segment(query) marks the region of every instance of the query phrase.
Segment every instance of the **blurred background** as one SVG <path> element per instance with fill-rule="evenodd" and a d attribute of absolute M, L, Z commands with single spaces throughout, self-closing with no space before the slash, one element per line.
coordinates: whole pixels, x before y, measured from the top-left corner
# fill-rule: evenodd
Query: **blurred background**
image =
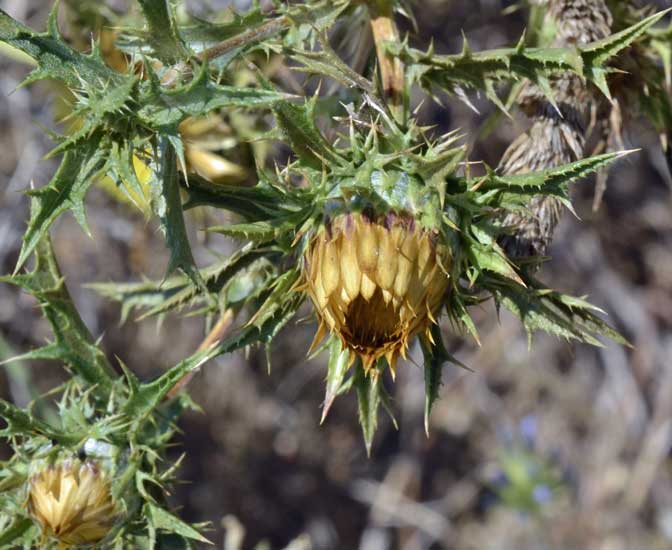
<path fill-rule="evenodd" d="M 208 535 L 218 548 L 291 548 L 383 550 L 476 549 L 504 550 L 568 549 L 613 550 L 672 548 L 672 181 L 656 136 L 645 123 L 625 127 L 626 147 L 642 149 L 612 169 L 602 207 L 593 213 L 593 181 L 575 186 L 575 208 L 581 220 L 565 215 L 540 279 L 566 293 L 587 296 L 634 345 L 630 350 L 604 341 L 604 348 L 575 345 L 544 335 L 535 336 L 532 348 L 519 322 L 490 304 L 475 312 L 483 346 L 457 334 L 450 337 L 450 352 L 475 370 L 471 373 L 451 367 L 444 369 L 444 384 L 426 437 L 423 425 L 424 385 L 420 351 L 414 347 L 410 361 L 399 366 L 392 392 L 399 429 L 383 416 L 368 459 L 358 425 L 355 395 L 339 397 L 323 426 L 318 425 L 326 370 L 324 355 L 308 363 L 306 353 L 315 329 L 306 306 L 304 320 L 283 331 L 272 347 L 272 371 L 267 373 L 264 349 L 218 358 L 193 380 L 189 390 L 202 411 L 188 414 L 181 423 L 182 436 L 171 458 L 186 454 L 172 501 L 186 520 L 211 523 Z M 51 231 L 67 283 L 83 318 L 110 358 L 119 357 L 144 379 L 150 379 L 194 351 L 204 336 L 202 321 L 169 315 L 159 326 L 155 320 L 120 324 L 120 308 L 86 287 L 88 283 L 162 278 L 168 257 L 156 225 L 96 187 L 89 195 L 88 214 L 94 240 L 87 238 L 69 215 L 58 220 Z M 24 189 L 47 184 L 56 162 L 40 160 L 52 146 L 41 128 L 53 126 L 52 98 L 47 85 L 16 88 L 29 69 L 0 57 L 0 273 L 13 271 L 29 211 Z M 459 51 L 463 29 L 473 50 L 515 44 L 525 28 L 526 14 L 499 0 L 421 0 L 415 10 L 420 32 L 414 43 L 425 48 L 432 36 L 439 54 Z M 423 104 L 419 116 L 442 132 L 459 128 L 474 142 L 469 156 L 495 165 L 509 143 L 526 127 L 524 119 L 500 119 L 493 132 L 477 141 L 478 128 L 495 112 L 487 102 L 474 98 L 479 115 L 454 100 Z M 32 297 L 0 284 L 0 359 L 31 349 L 51 336 Z M 23 406 L 65 376 L 57 364 L 7 366 L 0 373 L 0 396 Z M 42 29 L 50 3 L 43 0 L 0 0 L 0 8 L 33 27 Z M 205 240 L 196 218 L 187 219 L 199 266 L 236 248 L 226 239 Z M 221 8 L 230 2 L 192 0 L 191 9 Z"/>

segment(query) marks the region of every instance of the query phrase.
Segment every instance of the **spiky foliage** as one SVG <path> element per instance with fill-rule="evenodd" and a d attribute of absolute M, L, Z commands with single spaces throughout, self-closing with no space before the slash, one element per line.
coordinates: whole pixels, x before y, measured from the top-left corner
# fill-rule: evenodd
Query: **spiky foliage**
<path fill-rule="evenodd" d="M 152 382 L 142 384 L 123 364 L 118 371 L 108 362 L 75 310 L 60 272 L 49 241 L 45 239 L 37 243 L 35 268 L 27 274 L 1 278 L 5 282 L 17 285 L 36 297 L 53 330 L 55 340 L 24 355 L 20 359 L 45 359 L 63 364 L 72 378 L 51 393 L 58 399 L 46 396 L 24 411 L 5 401 L 0 401 L 0 413 L 6 424 L 0 435 L 11 443 L 15 453 L 11 459 L 0 464 L 0 548 L 34 548 L 39 540 L 40 548 L 55 548 L 60 544 L 79 544 L 103 538 L 105 548 L 126 548 L 135 544 L 149 548 L 162 541 L 180 540 L 183 547 L 189 547 L 191 540 L 206 540 L 197 530 L 179 520 L 166 506 L 165 495 L 178 465 L 165 462 L 165 450 L 176 430 L 175 423 L 181 412 L 192 405 L 185 394 L 169 402 L 165 397 L 178 380 L 208 360 L 214 350 L 204 350 L 183 361 Z M 57 422 L 39 416 L 35 411 L 46 411 L 51 404 L 58 410 Z"/>
<path fill-rule="evenodd" d="M 167 282 L 97 285 L 100 292 L 123 303 L 124 315 L 137 308 L 147 315 L 164 315 L 184 306 L 209 319 L 247 314 L 233 335 L 176 367 L 158 381 L 143 386 L 129 373 L 121 380 L 100 354 L 68 301 L 50 302 L 48 289 L 63 286 L 51 270 L 51 286 L 41 287 L 43 258 L 35 273 L 10 278 L 44 301 L 47 316 L 54 319 L 55 342 L 29 356 L 59 358 L 74 372 L 63 408 L 76 407 L 86 394 L 100 414 L 85 416 L 92 427 L 107 419 L 102 438 L 97 427 L 62 442 L 71 450 L 88 439 L 106 440 L 136 457 L 134 475 L 161 481 L 155 453 L 169 439 L 172 428 L 155 413 L 173 405 L 160 402 L 188 372 L 209 357 L 260 343 L 269 345 L 310 294 L 328 336 L 329 362 L 323 418 L 336 396 L 354 387 L 367 448 L 371 446 L 380 404 L 390 410 L 384 374 L 418 334 L 425 359 L 427 416 L 438 394 L 444 363 L 461 364 L 446 352 L 437 322 L 443 312 L 455 326 L 479 338 L 468 308 L 490 298 L 519 316 L 530 334 L 540 329 L 564 338 L 597 345 L 599 334 L 624 342 L 587 303 L 544 287 L 517 258 L 508 256 L 497 241 L 516 230 L 500 220 L 530 211 L 530 203 L 552 197 L 555 204 L 569 206 L 569 185 L 617 160 L 625 152 L 614 152 L 569 162 L 571 157 L 516 173 L 486 168 L 479 176 L 464 168 L 465 150 L 454 133 L 438 138 L 419 125 L 408 110 L 411 87 L 417 83 L 433 94 L 442 91 L 468 101 L 468 90 L 481 90 L 504 111 L 497 85 L 531 81 L 537 97 L 562 114 L 562 100 L 554 84 L 564 78 L 590 83 L 609 97 L 609 77 L 626 47 L 652 43 L 661 14 L 652 15 L 600 40 L 536 47 L 523 40 L 515 47 L 473 53 L 466 41 L 460 54 L 442 56 L 409 47 L 407 40 L 396 43 L 395 11 L 413 18 L 404 2 L 315 0 L 263 12 L 258 7 L 220 23 L 176 18 L 174 1 L 140 0 L 141 20 L 125 19 L 115 44 L 126 62 L 112 70 L 99 43 L 88 56 L 69 46 L 57 30 L 55 8 L 46 34 L 35 33 L 0 11 L 0 40 L 30 55 L 38 65 L 27 81 L 49 78 L 63 83 L 72 95 L 71 117 L 78 123 L 57 140 L 53 154 L 64 154 L 59 169 L 49 184 L 31 192 L 36 197 L 16 271 L 43 245 L 52 221 L 69 209 L 85 229 L 84 199 L 89 188 L 104 177 L 142 197 L 148 190 L 152 212 L 159 219 L 171 254 Z M 237 143 L 271 138 L 287 145 L 293 154 L 285 166 L 270 171 L 267 152 L 251 147 L 244 167 L 248 185 L 237 185 L 194 167 L 194 149 L 184 125 L 214 118 L 227 121 Z M 238 217 L 233 223 L 206 229 L 241 240 L 241 249 L 232 256 L 198 269 L 185 230 L 184 211 L 202 207 L 226 210 Z M 271 68 L 286 58 L 295 70 L 338 84 L 339 105 L 317 92 L 312 98 L 289 95 Z M 359 71 L 345 62 L 330 41 L 329 30 L 339 28 L 354 44 L 371 27 L 380 68 Z M 141 482 L 135 482 L 145 510 L 147 537 L 170 522 Z M 34 428 L 32 415 L 10 424 L 10 436 L 66 433 L 52 427 Z M 359 274 L 357 293 L 348 294 L 345 277 Z M 150 171 L 145 182 L 137 176 L 138 160 Z M 17 461 L 25 463 L 26 447 L 17 443 Z M 104 14 L 107 24 L 122 23 L 109 11 Z M 273 128 L 264 127 L 262 115 L 273 115 Z M 355 234 L 348 234 L 347 220 L 357 220 Z M 240 123 L 240 116 L 254 115 L 254 124 Z M 356 262 L 345 257 L 354 243 Z M 43 447 L 29 444 L 33 456 Z"/>

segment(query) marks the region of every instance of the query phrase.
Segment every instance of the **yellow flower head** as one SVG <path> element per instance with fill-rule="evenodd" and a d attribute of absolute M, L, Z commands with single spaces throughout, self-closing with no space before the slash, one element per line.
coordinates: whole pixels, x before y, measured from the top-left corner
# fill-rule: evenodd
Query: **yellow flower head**
<path fill-rule="evenodd" d="M 380 220 L 357 212 L 338 216 L 311 240 L 304 261 L 304 281 L 319 318 L 320 324 L 315 340 L 316 344 L 328 330 L 337 334 L 345 348 L 351 349 L 350 360 L 360 357 L 367 373 L 380 357 L 385 357 L 392 370 L 399 355 L 405 358 L 409 343 L 413 336 L 423 332 L 428 335 L 449 284 L 450 254 L 438 247 L 434 233 L 417 226 L 413 218 L 389 214 Z"/>
<path fill-rule="evenodd" d="M 109 482 L 96 464 L 92 462 L 81 463 L 76 460 L 46 467 L 30 479 L 28 505 L 31 514 L 41 527 L 44 535 L 54 537 L 64 544 L 69 545 L 88 544 L 98 542 L 106 536 L 114 525 L 115 517 L 115 505 L 111 495 Z"/>

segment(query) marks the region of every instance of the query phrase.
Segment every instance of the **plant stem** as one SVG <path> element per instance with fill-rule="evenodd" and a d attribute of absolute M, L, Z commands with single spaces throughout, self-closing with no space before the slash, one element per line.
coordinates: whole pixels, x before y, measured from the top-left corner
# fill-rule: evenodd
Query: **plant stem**
<path fill-rule="evenodd" d="M 202 61 L 211 61 L 238 47 L 257 41 L 263 40 L 289 27 L 290 21 L 287 16 L 282 16 L 275 19 L 270 20 L 257 27 L 244 32 L 221 42 L 201 52 L 198 57 Z"/>
<path fill-rule="evenodd" d="M 198 351 L 202 351 L 207 349 L 221 340 L 226 334 L 232 325 L 234 320 L 234 311 L 231 307 L 224 311 L 224 312 L 208 334 L 198 347 Z M 167 395 L 167 400 L 175 397 L 191 380 L 197 371 L 192 371 L 177 382 Z"/>
<path fill-rule="evenodd" d="M 371 17 L 371 24 L 379 66 L 384 97 L 389 101 L 390 109 L 398 121 L 403 123 L 405 119 L 405 81 L 404 66 L 400 59 L 390 54 L 385 47 L 385 42 L 399 42 L 399 32 L 394 19 L 393 7 L 391 0 L 369 0 L 368 4 Z"/>

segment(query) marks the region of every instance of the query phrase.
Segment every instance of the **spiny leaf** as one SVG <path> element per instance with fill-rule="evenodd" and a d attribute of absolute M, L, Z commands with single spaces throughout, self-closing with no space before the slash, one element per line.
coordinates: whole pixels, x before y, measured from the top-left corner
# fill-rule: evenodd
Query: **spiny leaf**
<path fill-rule="evenodd" d="M 151 179 L 152 201 L 152 207 L 155 213 L 159 217 L 170 253 L 170 257 L 167 271 L 169 275 L 180 268 L 198 288 L 205 289 L 200 273 L 196 267 L 187 235 L 178 181 L 176 150 L 168 137 L 163 137 L 159 144 L 157 154 L 158 170 L 155 170 Z"/>
<path fill-rule="evenodd" d="M 98 134 L 90 137 L 84 145 L 76 150 L 66 152 L 57 171 L 48 185 L 42 188 L 29 192 L 34 198 L 34 206 L 31 210 L 31 215 L 27 230 L 23 238 L 23 243 L 15 271 L 16 273 L 23 266 L 38 244 L 47 234 L 49 227 L 58 216 L 67 210 L 71 210 L 76 219 L 88 234 L 89 230 L 86 221 L 84 200 L 89 189 L 95 180 L 95 176 L 104 168 L 106 160 L 104 150 L 99 148 L 102 135 Z"/>
<path fill-rule="evenodd" d="M 153 86 L 151 90 L 144 88 L 143 106 L 139 109 L 137 116 L 142 123 L 154 128 L 166 128 L 175 127 L 186 118 L 194 116 L 201 116 L 216 110 L 227 107 L 245 107 L 250 108 L 269 107 L 279 102 L 288 100 L 291 96 L 274 90 L 219 85 L 212 82 L 205 64 L 198 74 L 189 84 L 173 89 L 167 90 L 161 87 Z"/>
<path fill-rule="evenodd" d="M 24 538 L 25 535 L 31 531 L 36 531 L 37 529 L 32 520 L 22 517 L 16 517 L 8 527 L 0 533 L 0 548 L 15 549 L 17 548 L 17 539 Z M 35 535 L 32 535 L 26 538 L 31 542 Z"/>
<path fill-rule="evenodd" d="M 94 387 L 94 392 L 102 399 L 108 399 L 116 377 L 116 373 L 99 348 L 76 310 L 60 272 L 48 235 L 40 241 L 36 248 L 36 261 L 34 270 L 30 273 L 8 277 L 0 277 L 0 282 L 7 282 L 21 287 L 35 296 L 52 328 L 55 341 L 42 349 L 49 350 L 49 358 L 61 360 L 71 367 L 73 372 Z M 31 354 L 39 354 L 39 349 Z"/>
<path fill-rule="evenodd" d="M 349 67 L 336 53 L 329 44 L 328 39 L 324 36 L 320 35 L 320 43 L 322 47 L 321 51 L 311 51 L 301 50 L 296 52 L 292 57 L 304 66 L 296 69 L 309 74 L 323 75 L 331 78 L 342 85 L 346 88 L 355 88 L 367 93 L 370 97 L 375 98 L 378 105 L 383 105 L 379 98 L 375 97 L 376 93 L 375 87 L 373 83 Z"/>
<path fill-rule="evenodd" d="M 139 426 L 150 415 L 163 400 L 174 386 L 186 375 L 200 367 L 216 355 L 216 348 L 210 348 L 195 353 L 172 368 L 152 382 L 140 386 L 129 398 L 123 408 L 124 414 L 134 420 L 134 425 Z"/>
<path fill-rule="evenodd" d="M 589 175 L 619 159 L 638 150 L 627 150 L 625 151 L 613 152 L 586 158 L 564 165 L 542 171 L 512 175 L 499 175 L 491 171 L 484 182 L 484 189 L 497 188 L 505 188 L 516 191 L 540 192 L 538 191 L 549 192 L 561 189 L 571 183 Z"/>
<path fill-rule="evenodd" d="M 166 510 L 150 503 L 146 503 L 144 508 L 146 516 L 150 525 L 155 529 L 164 530 L 185 537 L 196 540 L 203 543 L 212 544 L 209 540 L 204 537 L 196 530 Z"/>
<path fill-rule="evenodd" d="M 284 235 L 290 235 L 292 238 L 297 228 L 301 227 L 310 212 L 306 210 L 267 220 L 261 220 L 253 222 L 209 227 L 206 231 L 223 234 L 229 237 L 241 239 L 242 238 L 255 242 L 261 243 L 275 239 L 279 239 Z"/>
<path fill-rule="evenodd" d="M 323 405 L 323 410 L 320 423 L 324 422 L 333 403 L 336 397 L 342 390 L 345 376 L 350 366 L 350 353 L 348 349 L 343 349 L 340 339 L 336 337 L 332 337 L 329 347 L 329 356 L 327 376 L 326 393 Z"/>
<path fill-rule="evenodd" d="M 119 83 L 124 78 L 105 65 L 101 58 L 92 55 L 88 56 L 80 53 L 70 47 L 61 39 L 56 26 L 56 10 L 52 11 L 49 21 L 49 31 L 45 33 L 38 33 L 16 21 L 4 11 L 0 10 L 0 40 L 19 49 L 37 61 L 38 66 L 26 80 L 30 82 L 47 78 L 51 78 L 62 81 L 71 88 L 78 89 L 82 81 L 90 83 L 100 82 L 107 83 Z"/>
<path fill-rule="evenodd" d="M 451 93 L 457 93 L 464 88 L 472 88 L 484 91 L 499 104 L 498 98 L 493 97 L 493 82 L 525 78 L 535 82 L 548 92 L 550 88 L 543 86 L 551 74 L 570 72 L 589 79 L 599 86 L 609 96 L 605 78 L 607 68 L 605 64 L 620 51 L 636 41 L 670 10 L 666 10 L 650 17 L 620 32 L 599 41 L 575 48 L 527 48 L 522 41 L 517 48 L 506 48 L 476 52 L 464 52 L 454 55 L 438 55 L 409 48 L 404 44 L 398 46 L 395 53 L 409 65 L 409 74 L 416 80 L 422 81 L 426 87 L 436 85 Z"/>
<path fill-rule="evenodd" d="M 326 140 L 315 124 L 314 111 L 317 97 L 306 101 L 302 105 L 296 105 L 286 102 L 275 105 L 273 110 L 280 130 L 296 155 L 311 168 L 321 171 L 324 164 L 333 162 L 341 163 L 340 157 Z"/>
<path fill-rule="evenodd" d="M 578 328 L 574 326 L 572 320 L 553 308 L 553 305 L 542 299 L 535 294 L 519 286 L 509 285 L 503 285 L 493 289 L 496 300 L 520 319 L 523 325 L 530 336 L 537 331 L 543 331 L 569 340 L 573 339 L 600 346 L 599 342 L 591 334 L 583 334 Z"/>
<path fill-rule="evenodd" d="M 263 327 L 267 320 L 273 317 L 277 311 L 281 311 L 287 307 L 287 304 L 296 300 L 296 296 L 292 290 L 300 276 L 300 271 L 297 269 L 290 269 L 275 279 L 272 284 L 272 290 L 257 311 L 247 324 L 253 325 L 260 329 Z"/>
<path fill-rule="evenodd" d="M 634 42 L 672 10 L 672 7 L 650 16 L 635 24 L 617 33 L 611 35 L 601 40 L 589 44 L 581 48 L 581 53 L 587 68 L 593 68 L 602 66 L 608 60 L 622 50 L 630 45 Z"/>
<path fill-rule="evenodd" d="M 85 88 L 76 92 L 80 99 L 75 103 L 73 112 L 81 126 L 61 140 L 57 147 L 48 153 L 48 157 L 52 157 L 57 154 L 68 150 L 85 140 L 89 141 L 96 131 L 103 136 L 106 132 L 105 123 L 112 117 L 119 117 L 120 113 L 131 109 L 128 105 L 131 101 L 138 81 L 132 76 L 112 85 L 108 83 L 85 83 Z"/>
<path fill-rule="evenodd" d="M 141 319 L 162 314 L 179 307 L 184 306 L 198 299 L 203 294 L 201 290 L 193 285 L 185 276 L 177 276 L 164 281 L 151 281 L 139 283 L 105 283 L 89 285 L 102 295 L 122 303 L 122 322 L 126 319 L 131 310 L 143 308 L 146 310 Z M 239 273 L 261 258 L 267 255 L 271 258 L 277 258 L 276 254 L 264 249 L 254 249 L 250 243 L 227 258 L 208 267 L 201 271 L 201 276 L 209 292 L 213 294 L 220 294 L 227 284 Z"/>
<path fill-rule="evenodd" d="M 170 0 L 138 0 L 148 25 L 148 31 L 146 37 L 147 41 L 152 45 L 157 58 L 172 64 L 180 60 L 186 59 L 189 55 L 188 51 L 180 38 Z"/>
<path fill-rule="evenodd" d="M 294 316 L 303 302 L 302 296 L 298 293 L 293 293 L 295 294 L 281 303 L 280 307 L 276 308 L 273 315 L 265 321 L 261 327 L 253 324 L 248 324 L 237 333 L 221 342 L 216 348 L 216 355 L 222 355 L 260 343 L 269 344 L 280 331 Z"/>
<path fill-rule="evenodd" d="M 74 444 L 81 440 L 82 434 L 61 431 L 53 429 L 48 425 L 34 417 L 27 412 L 6 401 L 0 399 L 0 416 L 8 426 L 0 431 L 0 437 L 9 438 L 16 436 L 39 435 L 64 444 Z"/>
<path fill-rule="evenodd" d="M 368 455 L 370 456 L 374 434 L 377 428 L 378 416 L 378 408 L 381 403 L 381 390 L 380 386 L 382 382 L 377 372 L 367 376 L 361 364 L 361 361 L 357 361 L 353 384 L 357 393 L 359 412 L 359 419 Z"/>
<path fill-rule="evenodd" d="M 575 340 L 601 347 L 601 343 L 596 339 L 596 335 L 602 335 L 624 345 L 630 345 L 620 334 L 592 312 L 593 306 L 587 305 L 581 300 L 571 298 L 545 288 L 541 283 L 525 273 L 524 279 L 526 287 L 501 280 L 487 280 L 484 286 L 492 292 L 497 302 L 520 318 L 530 338 L 535 331 L 542 331 L 571 340 Z"/>
<path fill-rule="evenodd" d="M 185 210 L 199 206 L 208 205 L 230 211 L 239 214 L 249 221 L 266 220 L 270 218 L 279 218 L 286 215 L 294 210 L 293 198 L 288 192 L 283 194 L 277 187 L 271 187 L 266 181 L 262 180 L 254 187 L 244 187 L 231 185 L 215 184 L 195 175 L 189 175 L 189 185 L 186 189 L 189 199 L 184 206 Z"/>
<path fill-rule="evenodd" d="M 480 270 L 488 270 L 499 274 L 514 281 L 522 283 L 521 279 L 510 262 L 506 258 L 503 253 L 499 252 L 492 246 L 486 246 L 472 241 L 468 248 L 468 253 L 470 256 L 472 264 Z"/>
<path fill-rule="evenodd" d="M 425 430 L 428 437 L 429 434 L 429 419 L 433 405 L 439 396 L 443 366 L 448 362 L 466 370 L 471 371 L 471 369 L 459 361 L 446 350 L 444 345 L 440 327 L 434 324 L 431 329 L 431 339 L 423 335 L 420 339 L 421 348 L 423 353 L 424 360 L 425 397 L 424 418 Z"/>
<path fill-rule="evenodd" d="M 429 436 L 429 418 L 433 405 L 439 396 L 443 366 L 447 360 L 447 353 L 444 348 L 441 334 L 439 329 L 433 327 L 432 330 L 433 343 L 423 336 L 420 341 L 424 359 L 425 399 L 424 415 L 425 433 Z"/>

